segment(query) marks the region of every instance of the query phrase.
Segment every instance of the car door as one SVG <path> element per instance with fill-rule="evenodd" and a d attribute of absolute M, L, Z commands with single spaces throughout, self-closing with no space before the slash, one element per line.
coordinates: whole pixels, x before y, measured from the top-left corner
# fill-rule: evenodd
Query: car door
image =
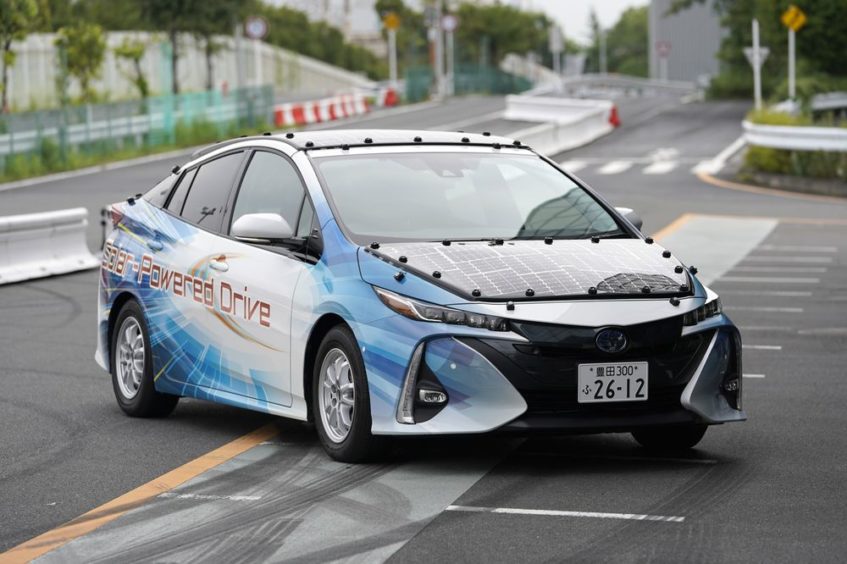
<path fill-rule="evenodd" d="M 311 235 L 314 214 L 302 181 L 294 165 L 285 155 L 269 150 L 255 150 L 251 155 L 241 180 L 233 196 L 228 222 L 229 227 L 243 215 L 254 213 L 277 213 L 295 229 L 295 236 L 291 240 L 272 245 L 240 241 L 232 237 L 220 239 L 215 249 L 216 256 L 210 264 L 218 280 L 220 321 L 230 332 L 227 350 L 236 354 L 228 367 L 228 385 L 233 392 L 247 395 L 258 402 L 268 402 L 284 406 L 291 406 L 291 317 L 294 289 L 301 274 L 314 263 L 306 248 Z"/>
<path fill-rule="evenodd" d="M 229 390 L 227 342 L 231 339 L 228 331 L 220 331 L 219 313 L 216 309 L 218 289 L 214 270 L 209 266 L 223 237 L 222 231 L 234 185 L 242 170 L 248 151 L 238 150 L 212 158 L 186 170 L 168 200 L 160 227 L 152 264 L 141 267 L 149 272 L 150 290 L 158 293 L 157 307 L 148 309 L 148 320 L 155 328 L 152 344 L 157 388 L 167 392 L 213 399 L 218 391 Z"/>

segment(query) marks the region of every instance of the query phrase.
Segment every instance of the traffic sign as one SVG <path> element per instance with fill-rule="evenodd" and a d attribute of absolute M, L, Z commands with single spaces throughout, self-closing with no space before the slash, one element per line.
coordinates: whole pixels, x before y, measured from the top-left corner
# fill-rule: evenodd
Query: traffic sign
<path fill-rule="evenodd" d="M 656 51 L 659 56 L 660 57 L 664 58 L 669 56 L 671 49 L 671 41 L 656 41 L 655 46 Z"/>
<path fill-rule="evenodd" d="M 451 14 L 447 14 L 442 17 L 441 24 L 443 30 L 449 32 L 454 31 L 458 26 L 459 21 L 457 16 Z"/>
<path fill-rule="evenodd" d="M 792 4 L 782 15 L 781 18 L 782 23 L 788 28 L 796 32 L 802 28 L 807 23 L 807 17 L 804 11 L 795 5 Z"/>
<path fill-rule="evenodd" d="M 549 36 L 549 49 L 551 53 L 558 54 L 564 51 L 564 43 L 562 34 L 561 30 L 558 26 L 554 26 L 550 29 Z"/>
<path fill-rule="evenodd" d="M 257 16 L 251 16 L 246 19 L 244 26 L 246 36 L 251 39 L 262 39 L 268 34 L 268 24 L 264 18 Z"/>
<path fill-rule="evenodd" d="M 397 30 L 400 26 L 400 19 L 395 12 L 389 12 L 384 15 L 382 22 L 385 28 L 389 30 Z"/>
<path fill-rule="evenodd" d="M 769 47 L 759 47 L 759 55 L 758 66 L 755 60 L 755 47 L 747 47 L 743 48 L 743 52 L 752 68 L 761 67 L 767 58 L 769 54 Z"/>

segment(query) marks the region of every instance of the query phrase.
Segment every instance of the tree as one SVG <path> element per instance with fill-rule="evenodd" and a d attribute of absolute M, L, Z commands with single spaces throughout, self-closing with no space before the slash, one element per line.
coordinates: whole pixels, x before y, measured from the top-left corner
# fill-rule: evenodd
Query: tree
<path fill-rule="evenodd" d="M 84 22 L 80 22 L 76 25 L 62 28 L 58 32 L 55 41 L 57 47 L 65 53 L 67 72 L 79 82 L 81 93 L 81 100 L 85 102 L 95 101 L 96 95 L 90 83 L 99 76 L 106 50 L 106 42 L 103 30 L 99 25 Z"/>
<path fill-rule="evenodd" d="M 215 34 L 229 34 L 236 22 L 240 21 L 240 17 L 244 3 L 238 0 L 206 0 L 197 7 L 196 16 L 190 24 L 191 32 L 202 42 L 206 64 L 206 88 L 211 91 L 214 87 L 214 56 L 223 46 L 214 39 Z"/>
<path fill-rule="evenodd" d="M 129 62 L 131 66 L 131 72 L 125 73 L 128 79 L 133 83 L 137 90 L 141 99 L 146 99 L 149 95 L 149 84 L 144 74 L 141 63 L 146 51 L 147 47 L 146 43 L 140 40 L 133 40 L 129 38 L 125 38 L 121 45 L 117 46 L 114 50 L 116 56 Z"/>
<path fill-rule="evenodd" d="M 9 111 L 8 104 L 8 69 L 15 64 L 15 53 L 12 49 L 12 42 L 24 39 L 28 33 L 37 25 L 38 5 L 35 0 L 0 0 L 0 50 L 2 50 L 2 83 L 0 87 L 2 91 L 2 99 L 0 103 L 0 108 L 4 114 Z"/>
<path fill-rule="evenodd" d="M 628 8 L 624 11 L 617 22 L 607 34 L 608 68 L 612 72 L 633 76 L 647 77 L 648 73 L 648 6 Z"/>
<path fill-rule="evenodd" d="M 756 17 L 760 23 L 760 43 L 771 48 L 763 76 L 763 90 L 767 93 L 783 92 L 787 74 L 775 70 L 787 68 L 787 31 L 780 21 L 780 16 L 790 3 L 786 0 L 710 0 L 711 4 L 721 17 L 721 25 L 726 31 L 718 56 L 722 64 L 720 73 L 712 82 L 712 92 L 724 95 L 748 95 L 752 87 L 752 73 L 742 51 L 752 43 L 751 20 Z M 847 80 L 847 66 L 844 62 L 844 55 L 847 51 L 847 36 L 844 32 L 844 26 L 837 23 L 847 18 L 847 5 L 844 0 L 793 0 L 807 15 L 807 23 L 797 34 L 798 93 L 805 76 L 818 85 L 817 91 L 843 87 Z M 676 13 L 704 0 L 675 0 L 669 12 Z"/>
<path fill-rule="evenodd" d="M 196 24 L 197 7 L 201 4 L 203 0 L 138 0 L 142 3 L 140 11 L 142 20 L 152 29 L 165 31 L 171 46 L 171 59 L 172 91 L 175 95 L 180 92 L 178 69 L 179 53 L 179 33 L 191 32 Z"/>
<path fill-rule="evenodd" d="M 491 62 L 497 64 L 509 53 L 525 54 L 530 53 L 540 54 L 543 60 L 549 60 L 548 33 L 552 23 L 544 14 L 519 10 L 511 6 L 498 4 L 486 6 L 466 3 L 460 5 L 457 12 L 460 24 L 456 32 L 456 37 L 466 60 L 478 62 L 481 49 L 480 38 L 486 37 Z"/>

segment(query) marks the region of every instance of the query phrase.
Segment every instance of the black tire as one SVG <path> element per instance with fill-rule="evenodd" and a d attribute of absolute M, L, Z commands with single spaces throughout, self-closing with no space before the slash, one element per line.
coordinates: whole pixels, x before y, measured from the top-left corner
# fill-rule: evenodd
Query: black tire
<path fill-rule="evenodd" d="M 110 338 L 110 368 L 114 393 L 119 406 L 128 416 L 150 418 L 167 416 L 174 410 L 179 400 L 178 396 L 157 392 L 154 386 L 151 348 L 148 328 L 140 306 L 135 300 L 130 300 L 121 309 L 116 319 Z M 143 355 L 143 368 L 135 394 L 126 391 L 119 381 L 119 360 L 118 341 L 122 330 L 131 327 L 134 322 L 140 331 L 144 346 Z"/>
<path fill-rule="evenodd" d="M 687 450 L 697 445 L 703 437 L 707 429 L 707 425 L 679 425 L 676 426 L 652 427 L 633 431 L 632 434 L 636 441 L 648 450 L 659 452 L 667 452 Z"/>
<path fill-rule="evenodd" d="M 355 463 L 373 460 L 383 454 L 386 442 L 383 438 L 372 435 L 371 430 L 372 423 L 367 379 L 364 364 L 357 341 L 349 328 L 343 325 L 338 325 L 330 330 L 323 339 L 317 353 L 312 376 L 312 417 L 322 446 L 330 457 L 341 462 Z M 320 397 L 322 382 L 321 372 L 329 354 L 337 357 L 338 351 L 342 352 L 348 362 L 352 378 L 354 393 L 351 420 L 346 436 L 340 439 L 331 437 L 333 432 L 323 416 Z M 340 417 L 340 405 L 336 417 Z M 341 392 L 337 392 L 340 401 Z"/>

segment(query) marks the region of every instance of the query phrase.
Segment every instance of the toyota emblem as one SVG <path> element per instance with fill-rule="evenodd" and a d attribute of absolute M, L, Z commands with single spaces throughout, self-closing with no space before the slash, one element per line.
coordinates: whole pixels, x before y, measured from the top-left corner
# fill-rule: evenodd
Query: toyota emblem
<path fill-rule="evenodd" d="M 617 329 L 604 329 L 597 334 L 595 341 L 596 346 L 600 351 L 608 353 L 618 353 L 624 351 L 628 344 L 628 340 L 625 334 L 621 331 Z"/>

